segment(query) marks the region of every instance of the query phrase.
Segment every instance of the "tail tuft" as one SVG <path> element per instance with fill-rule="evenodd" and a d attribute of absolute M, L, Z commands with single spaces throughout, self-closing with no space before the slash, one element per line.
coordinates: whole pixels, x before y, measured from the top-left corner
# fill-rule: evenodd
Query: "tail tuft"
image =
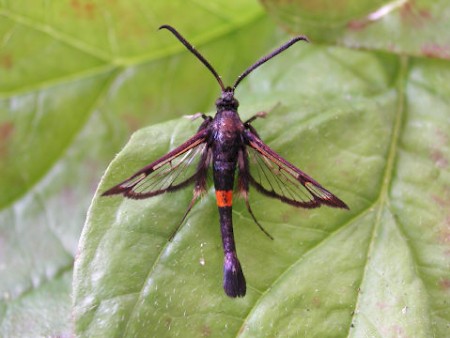
<path fill-rule="evenodd" d="M 246 283 L 244 275 L 239 261 L 237 257 L 236 252 L 226 253 L 224 260 L 224 276 L 223 285 L 225 293 L 230 297 L 241 297 L 245 296 L 246 292 Z"/>

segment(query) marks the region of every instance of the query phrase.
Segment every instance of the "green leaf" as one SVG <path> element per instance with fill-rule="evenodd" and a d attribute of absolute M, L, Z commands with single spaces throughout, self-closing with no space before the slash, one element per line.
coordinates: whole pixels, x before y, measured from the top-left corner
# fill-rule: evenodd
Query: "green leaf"
<path fill-rule="evenodd" d="M 449 269 L 448 215 L 450 179 L 448 164 L 450 154 L 448 135 L 450 127 L 448 108 L 450 66 L 446 62 L 301 44 L 293 47 L 251 75 L 237 90 L 242 120 L 263 109 L 270 111 L 267 118 L 253 123 L 267 144 L 334 192 L 350 206 L 350 211 L 327 208 L 312 210 L 297 209 L 269 199 L 251 190 L 250 196 L 254 213 L 276 240 L 271 241 L 254 225 L 242 202 L 236 201 L 233 212 L 238 253 L 248 282 L 248 292 L 244 299 L 229 299 L 222 290 L 222 249 L 213 189 L 196 205 L 173 241 L 167 239 L 179 223 L 191 198 L 191 191 L 164 195 L 146 200 L 128 200 L 121 197 L 103 197 L 99 194 L 182 142 L 194 133 L 198 124 L 180 119 L 138 130 L 112 163 L 101 183 L 90 209 L 81 240 L 74 281 L 76 333 L 86 336 L 243 336 L 254 337 L 397 336 L 401 335 L 419 337 L 444 336 L 448 329 L 450 315 L 448 311 Z"/>
<path fill-rule="evenodd" d="M 238 92 L 243 118 L 259 110 L 270 110 L 269 117 L 254 124 L 269 145 L 322 183 L 350 204 L 351 212 L 323 208 L 312 212 L 284 206 L 251 192 L 251 204 L 258 218 L 276 239 L 270 242 L 254 225 L 239 200 L 235 202 L 234 214 L 238 252 L 251 287 L 248 297 L 234 301 L 225 297 L 221 288 L 222 256 L 216 209 L 212 193 L 195 207 L 173 246 L 167 246 L 166 236 L 179 222 L 192 193 L 188 191 L 147 201 L 95 200 L 89 220 L 102 209 L 121 220 L 130 215 L 136 219 L 127 232 L 104 223 L 105 235 L 92 225 L 85 228 L 76 278 L 75 308 L 70 310 L 71 274 L 81 228 L 102 172 L 133 130 L 171 119 L 177 120 L 139 131 L 143 146 L 152 145 L 147 132 L 153 129 L 154 147 L 131 154 L 124 168 L 112 167 L 101 188 L 106 189 L 193 134 L 197 124 L 183 120 L 182 115 L 213 110 L 218 89 L 210 74 L 167 32 L 157 32 L 159 24 L 173 24 L 208 58 L 228 84 L 257 58 L 289 38 L 277 31 L 254 1 L 185 2 L 77 0 L 51 1 L 1 0 L 0 5 L 0 249 L 0 336 L 70 336 L 75 325 L 80 335 L 137 332 L 137 322 L 152 326 L 143 335 L 160 332 L 160 336 L 239 335 L 307 336 L 319 332 L 318 336 L 446 336 L 449 327 L 448 228 L 449 191 L 448 42 L 448 6 L 442 1 L 394 1 L 394 9 L 380 19 L 367 25 L 367 16 L 390 3 L 356 1 L 351 9 L 336 1 L 324 9 L 318 1 L 315 18 L 304 9 L 294 19 L 302 24 L 294 27 L 290 18 L 276 20 L 290 31 L 308 35 L 314 43 L 310 46 L 298 45 L 246 78 Z M 354 54 L 349 51 L 315 47 L 319 42 L 386 52 Z M 95 249 L 96 241 L 101 243 L 98 257 L 110 250 L 115 260 L 85 260 Z M 176 293 L 151 298 L 160 284 Z M 151 278 L 142 276 L 157 259 Z M 134 287 L 143 293 L 137 296 L 124 291 Z M 136 267 L 126 278 L 119 275 L 130 271 L 129 264 Z M 266 6 L 276 19 L 276 9 Z M 99 274 L 86 271 L 97 266 Z M 177 295 L 189 295 L 184 302 Z M 335 26 L 333 14 L 341 21 Z M 431 56 L 444 61 L 424 59 Z"/>
<path fill-rule="evenodd" d="M 70 277 L 79 238 L 88 207 L 102 174 L 113 156 L 124 144 L 132 131 L 145 125 L 210 109 L 218 92 L 210 75 L 194 60 L 172 36 L 157 29 L 161 24 L 171 23 L 188 36 L 213 61 L 225 63 L 217 69 L 225 76 L 234 77 L 274 42 L 274 26 L 264 17 L 261 7 L 254 1 L 224 1 L 210 5 L 180 2 L 130 2 L 80 1 L 39 2 L 21 1 L 0 1 L 0 185 L 2 189 L 0 198 L 0 336 L 50 336 L 71 335 L 73 326 L 70 295 L 71 289 Z M 257 33 L 264 37 L 247 44 Z M 223 53 L 229 50 L 241 53 Z"/>
<path fill-rule="evenodd" d="M 284 27 L 290 31 L 308 35 L 313 41 L 337 44 L 353 48 L 383 51 L 391 53 L 450 59 L 450 7 L 447 0 L 419 0 L 415 1 L 405 0 L 382 1 L 364 0 L 347 0 L 335 2 L 324 0 L 313 1 L 303 0 L 287 1 L 275 0 L 263 0 L 262 2 L 270 15 Z"/>

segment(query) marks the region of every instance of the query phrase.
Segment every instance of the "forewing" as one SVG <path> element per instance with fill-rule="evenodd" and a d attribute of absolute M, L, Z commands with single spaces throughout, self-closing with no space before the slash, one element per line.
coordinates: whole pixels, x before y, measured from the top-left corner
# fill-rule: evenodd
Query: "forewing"
<path fill-rule="evenodd" d="M 179 190 L 196 181 L 198 173 L 204 173 L 209 161 L 209 150 L 206 141 L 208 133 L 208 129 L 203 129 L 186 142 L 152 163 L 143 168 L 124 181 L 103 193 L 104 196 L 118 194 L 122 194 L 127 197 L 135 199 L 142 199 L 158 195 L 167 192 Z"/>
<path fill-rule="evenodd" d="M 283 202 L 299 207 L 310 208 L 318 207 L 323 204 L 328 206 L 348 209 L 347 205 L 337 197 L 323 187 L 317 182 L 299 169 L 284 159 L 266 145 L 253 133 L 249 130 L 246 130 L 244 135 L 246 140 L 246 150 L 248 158 L 249 170 L 249 183 L 260 192 L 268 196 L 279 199 Z"/>

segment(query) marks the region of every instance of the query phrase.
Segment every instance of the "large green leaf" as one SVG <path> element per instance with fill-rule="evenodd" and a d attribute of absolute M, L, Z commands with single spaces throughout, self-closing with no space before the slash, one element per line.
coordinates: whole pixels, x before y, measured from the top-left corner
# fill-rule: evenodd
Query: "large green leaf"
<path fill-rule="evenodd" d="M 88 207 L 101 176 L 111 159 L 127 140 L 131 131 L 148 124 L 212 108 L 218 89 L 210 84 L 211 78 L 171 35 L 157 30 L 159 25 L 170 22 L 183 32 L 210 57 L 219 64 L 218 69 L 225 77 L 234 77 L 274 42 L 274 26 L 264 17 L 261 7 L 254 1 L 228 1 L 207 5 L 180 2 L 104 1 L 0 1 L 0 185 L 2 189 L 0 198 L 0 336 L 56 336 L 70 333 L 73 328 L 70 299 L 71 283 L 70 276 L 79 238 Z M 259 34 L 263 37 L 248 45 L 248 40 Z M 229 49 L 241 53 L 223 53 Z"/>
<path fill-rule="evenodd" d="M 450 66 L 443 62 L 309 45 L 297 45 L 256 72 L 237 90 L 243 120 L 262 108 L 270 111 L 268 118 L 254 123 L 263 139 L 274 149 L 309 173 L 349 204 L 351 211 L 331 209 L 299 210 L 251 193 L 253 210 L 276 240 L 269 240 L 252 222 L 242 203 L 237 202 L 233 212 L 238 251 L 248 282 L 248 295 L 243 299 L 229 299 L 221 288 L 223 256 L 213 190 L 195 206 L 186 223 L 171 242 L 167 239 L 180 221 L 191 197 L 191 191 L 140 201 L 98 196 L 100 192 L 122 180 L 147 163 L 157 158 L 193 134 L 198 124 L 180 119 L 139 130 L 111 164 L 92 203 L 81 241 L 74 279 L 76 332 L 85 336 L 247 336 L 251 337 L 406 336 L 423 337 L 444 336 L 448 329 L 450 314 L 448 310 L 448 205 L 450 188 L 448 133 L 450 126 L 448 106 Z"/>
<path fill-rule="evenodd" d="M 279 35 L 254 1 L 184 2 L 79 0 L 53 1 L 1 0 L 0 5 L 0 299 L 0 337 L 70 335 L 74 323 L 80 335 L 120 335 L 126 330 L 150 337 L 154 329 L 161 336 L 267 335 L 292 336 L 446 336 L 449 325 L 449 225 L 449 107 L 448 62 L 421 58 L 430 56 L 448 59 L 449 6 L 443 1 L 426 1 L 354 2 L 351 8 L 343 2 L 329 2 L 328 8 L 309 6 L 298 12 L 292 6 L 290 18 L 277 16 L 279 6 L 267 6 L 269 13 L 290 30 L 310 36 L 314 46 L 299 45 L 262 68 L 240 86 L 238 93 L 244 118 L 263 108 L 271 110 L 269 118 L 254 123 L 267 143 L 344 199 L 352 207 L 350 212 L 335 210 L 302 211 L 276 203 L 251 192 L 251 202 L 256 215 L 276 239 L 270 242 L 254 225 L 238 200 L 234 213 L 238 250 L 250 287 L 248 297 L 234 301 L 226 298 L 221 289 L 221 250 L 216 207 L 211 193 L 195 207 L 174 243 L 166 243 L 167 234 L 177 225 L 190 199 L 190 191 L 146 201 L 123 201 L 119 198 L 94 200 L 79 252 L 74 310 L 70 309 L 69 297 L 73 259 L 85 214 L 102 172 L 132 130 L 173 118 L 178 120 L 139 131 L 111 168 L 100 189 L 107 188 L 194 133 L 195 125 L 179 116 L 212 109 L 218 90 L 210 74 L 168 33 L 155 31 L 161 23 L 173 24 L 208 57 L 227 83 L 259 56 L 289 37 Z M 387 54 L 353 53 L 343 50 L 314 47 L 318 42 L 383 51 Z M 385 5 L 391 10 L 374 22 L 366 19 Z"/>

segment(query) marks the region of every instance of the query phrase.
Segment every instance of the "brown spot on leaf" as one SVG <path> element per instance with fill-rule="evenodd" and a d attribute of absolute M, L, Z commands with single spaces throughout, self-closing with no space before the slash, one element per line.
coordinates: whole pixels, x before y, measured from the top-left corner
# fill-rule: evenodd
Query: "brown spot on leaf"
<path fill-rule="evenodd" d="M 432 200 L 436 203 L 441 207 L 446 207 L 447 201 L 440 196 L 436 195 L 433 195 L 432 198 Z"/>
<path fill-rule="evenodd" d="M 73 9 L 75 12 L 80 18 L 87 19 L 91 20 L 95 18 L 96 10 L 96 5 L 91 1 L 71 0 L 70 4 Z"/>
<path fill-rule="evenodd" d="M 431 195 L 431 198 L 436 205 L 440 208 L 443 213 L 442 215 L 442 219 L 437 225 L 436 234 L 437 238 L 437 242 L 443 244 L 450 244 L 450 213 L 448 212 L 450 209 L 450 188 L 444 185 L 442 194 L 435 194 Z"/>
<path fill-rule="evenodd" d="M 437 242 L 440 244 L 447 245 L 450 243 L 450 215 L 445 215 L 443 221 L 439 222 L 438 227 L 436 233 Z"/>
<path fill-rule="evenodd" d="M 450 243 L 450 216 L 449 214 L 446 218 L 446 221 L 444 223 L 443 231 L 442 231 L 444 236 L 443 237 L 444 243 Z"/>
<path fill-rule="evenodd" d="M 446 290 L 450 290 L 450 278 L 444 278 L 439 281 L 439 287 L 443 290 L 448 291 Z"/>
<path fill-rule="evenodd" d="M 73 8 L 77 10 L 80 8 L 80 2 L 77 0 L 72 0 L 70 4 L 72 8 Z"/>
<path fill-rule="evenodd" d="M 426 43 L 421 47 L 421 51 L 423 55 L 431 58 L 436 58 L 449 59 L 450 57 L 450 46 L 444 46 L 434 43 Z"/>
<path fill-rule="evenodd" d="M 357 31 L 365 29 L 372 21 L 371 21 L 366 18 L 362 19 L 360 19 L 352 20 L 347 23 L 347 28 L 351 30 Z"/>
<path fill-rule="evenodd" d="M 1 55 L 0 60 L 0 67 L 1 67 L 8 70 L 12 68 L 13 66 L 13 59 L 11 55 L 12 54 L 3 54 L 5 55 Z"/>
<path fill-rule="evenodd" d="M 8 147 L 8 143 L 12 136 L 14 131 L 14 124 L 11 122 L 5 122 L 1 124 L 0 125 L 0 157 L 4 157 L 6 155 Z"/>
<path fill-rule="evenodd" d="M 439 194 L 435 194 L 431 195 L 432 200 L 437 204 L 443 209 L 445 210 L 449 210 L 450 208 L 450 187 L 446 185 L 445 184 L 442 188 L 442 192 Z"/>
<path fill-rule="evenodd" d="M 437 167 L 441 169 L 444 169 L 448 167 L 448 160 L 440 150 L 436 149 L 433 149 L 431 153 L 431 158 Z"/>
<path fill-rule="evenodd" d="M 448 141 L 448 131 L 443 131 L 442 129 L 438 128 L 437 127 L 435 134 L 440 145 L 447 145 Z"/>
<path fill-rule="evenodd" d="M 400 9 L 400 16 L 404 22 L 408 25 L 413 26 L 417 28 L 422 27 L 432 18 L 431 14 L 429 10 L 423 8 L 419 8 L 414 0 L 406 2 Z"/>
<path fill-rule="evenodd" d="M 14 126 L 12 122 L 6 122 L 1 124 L 0 125 L 0 142 L 8 140 L 11 136 L 12 133 L 14 129 Z"/>

